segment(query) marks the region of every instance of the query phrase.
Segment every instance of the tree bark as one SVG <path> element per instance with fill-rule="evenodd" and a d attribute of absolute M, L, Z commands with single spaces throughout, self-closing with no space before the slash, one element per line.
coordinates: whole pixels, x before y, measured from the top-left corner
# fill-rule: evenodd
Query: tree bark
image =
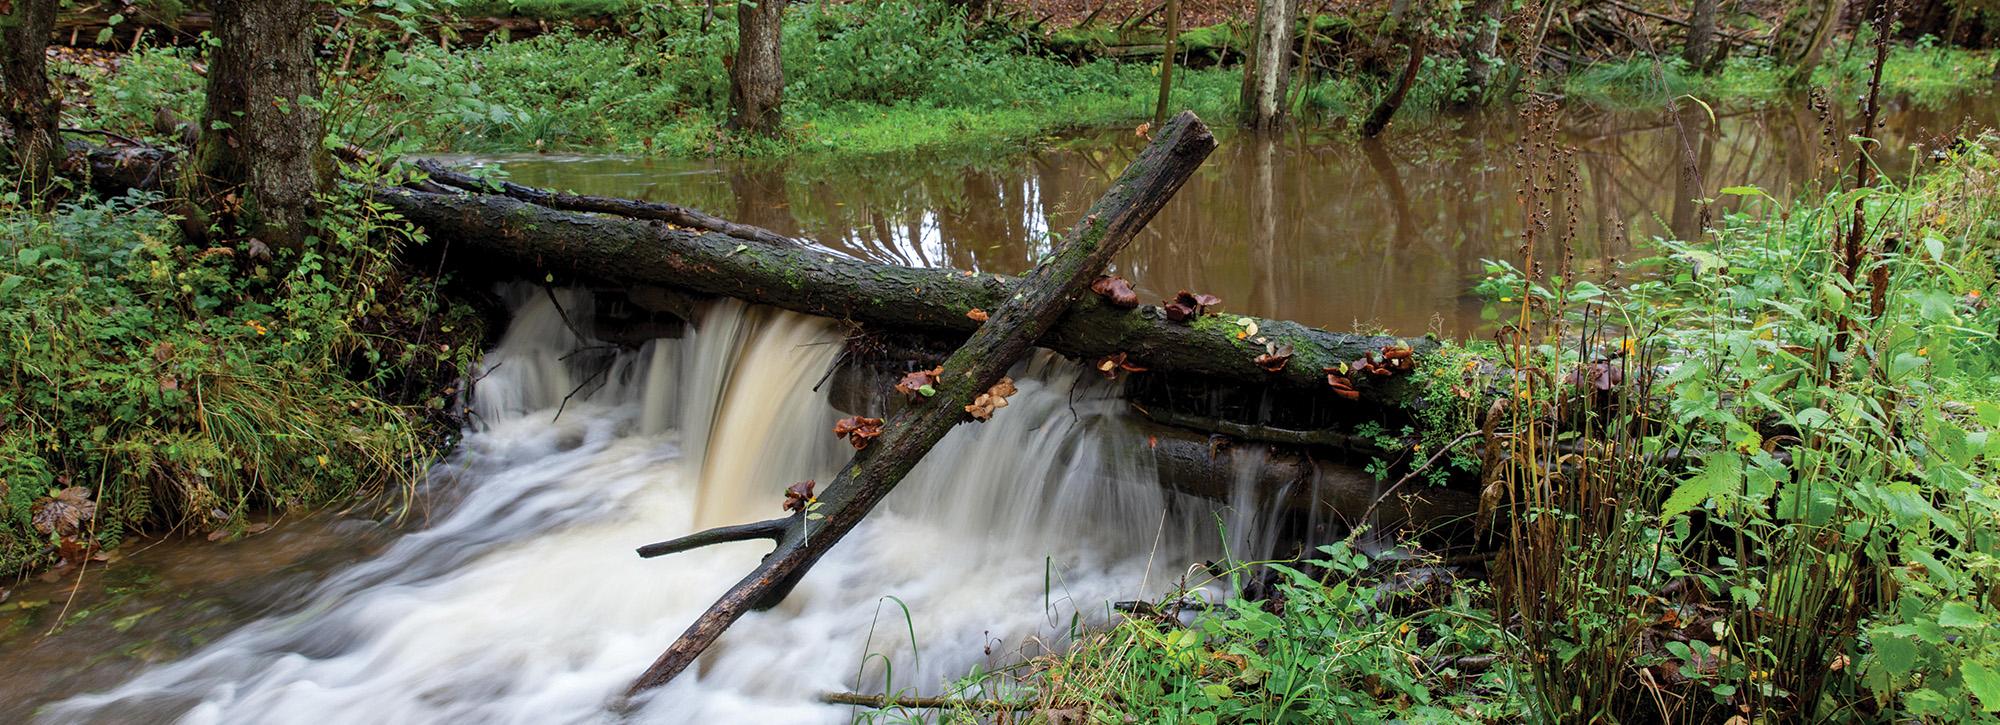
<path fill-rule="evenodd" d="M 41 198 L 48 182 L 54 178 L 54 168 L 63 148 L 59 140 L 59 102 L 52 95 L 46 72 L 46 48 L 54 26 L 58 0 L 0 0 L 0 9 L 5 11 L 0 17 L 0 54 L 0 114 L 14 134 L 4 157 L 16 170 L 29 198 Z"/>
<path fill-rule="evenodd" d="M 1801 87 L 1810 84 L 1813 70 L 1819 64 L 1821 54 L 1832 36 L 1843 6 L 1842 0 L 1826 0 L 1812 34 L 1798 56 L 1793 69 L 1787 80 L 1788 86 Z"/>
<path fill-rule="evenodd" d="M 1153 123 L 1156 127 L 1163 125 L 1166 120 L 1169 106 L 1181 10 L 1179 0 L 1167 0 L 1167 25 L 1160 74 L 1160 89 L 1157 101 Z"/>
<path fill-rule="evenodd" d="M 738 0 L 738 49 L 730 68 L 731 128 L 757 136 L 774 136 L 781 130 L 783 90 L 785 81 L 782 65 L 782 20 L 785 0 Z"/>
<path fill-rule="evenodd" d="M 1362 138 L 1375 138 L 1385 129 L 1406 98 L 1420 71 L 1427 47 L 1427 34 L 1420 32 L 1412 32 L 1407 40 L 1408 54 L 1405 66 L 1392 92 L 1378 103 L 1361 127 Z"/>
<path fill-rule="evenodd" d="M 942 366 L 937 394 L 892 416 L 872 444 L 858 452 L 815 505 L 826 512 L 820 521 L 799 511 L 771 555 L 711 607 L 633 684 L 628 694 L 637 694 L 668 682 L 695 660 L 730 624 L 752 609 L 775 605 L 818 559 L 860 522 L 951 429 L 968 418 L 964 407 L 995 384 L 1084 293 L 1087 286 L 1167 202 L 1216 145 L 1211 133 L 1192 113 L 1183 113 L 1167 126 L 1078 223 L 1054 257 L 1009 287 L 1010 296 Z"/>
<path fill-rule="evenodd" d="M 1683 58 L 1691 69 L 1698 73 L 1707 73 L 1716 55 L 1717 23 L 1719 0 L 1694 0 L 1688 24 L 1688 35 L 1684 51 Z"/>
<path fill-rule="evenodd" d="M 500 275 L 541 277 L 546 274 L 612 283 L 660 285 L 905 331 L 962 338 L 981 326 L 965 316 L 971 309 L 994 310 L 1010 295 L 1011 278 L 942 268 L 915 268 L 873 263 L 794 244 L 764 244 L 726 235 L 673 228 L 659 222 L 558 211 L 499 195 L 439 194 L 393 188 L 376 197 L 425 229 L 435 239 L 448 241 L 460 269 L 491 264 Z M 1327 390 L 1323 368 L 1354 360 L 1398 342 L 1398 338 L 1333 333 L 1282 320 L 1254 319 L 1263 337 L 1294 346 L 1295 354 L 1283 371 L 1271 374 L 1254 363 L 1264 346 L 1234 337 L 1239 327 L 1213 315 L 1191 325 L 1166 321 L 1157 308 L 1121 309 L 1093 295 L 1079 301 L 1040 344 L 1065 355 L 1089 360 L 1121 352 L 1153 370 L 1313 391 Z M 1365 403 L 1399 403 L 1405 396 L 1400 377 L 1356 381 Z M 1431 343 L 1415 340 L 1420 351 Z"/>
<path fill-rule="evenodd" d="M 1285 109 L 1286 85 L 1291 57 L 1297 0 L 1258 0 L 1255 33 L 1244 68 L 1244 76 L 1240 96 L 1244 123 L 1256 129 L 1265 130 L 1277 127 L 1282 121 Z"/>
<path fill-rule="evenodd" d="M 314 61 L 312 0 L 215 0 L 216 42 L 209 55 L 207 103 L 202 123 L 193 192 L 206 209 L 220 210 L 225 233 L 242 232 L 275 247 L 298 249 L 304 244 L 315 196 L 325 185 L 331 163 L 323 148 L 324 136 L 320 111 L 313 107 L 320 92 Z"/>
<path fill-rule="evenodd" d="M 1466 69 L 1461 81 L 1458 98 L 1453 104 L 1460 109 L 1479 106 L 1492 82 L 1495 61 L 1497 57 L 1501 14 L 1505 0 L 1475 0 L 1469 11 L 1468 22 L 1472 27 L 1459 49 L 1466 62 Z"/>

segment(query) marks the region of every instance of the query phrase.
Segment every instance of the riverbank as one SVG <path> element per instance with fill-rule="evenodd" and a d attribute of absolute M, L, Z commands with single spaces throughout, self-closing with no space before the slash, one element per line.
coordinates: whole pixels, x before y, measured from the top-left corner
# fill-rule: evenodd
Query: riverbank
<path fill-rule="evenodd" d="M 475 47 L 400 42 L 376 49 L 381 59 L 366 70 L 350 56 L 329 71 L 328 103 L 348 110 L 334 117 L 338 140 L 386 152 L 576 152 L 678 157 L 831 155 L 856 157 L 915 152 L 992 156 L 1011 152 L 1057 133 L 1085 128 L 1134 127 L 1151 118 L 1159 89 L 1157 60 L 1051 55 L 1042 36 L 1000 23 L 968 25 L 955 7 L 926 0 L 888 0 L 878 3 L 811 4 L 792 9 L 785 19 L 786 124 L 776 138 L 747 138 L 726 131 L 727 56 L 734 44 L 735 26 L 728 16 L 705 21 L 700 8 L 652 9 L 623 21 L 623 32 L 579 34 L 562 28 L 513 43 L 495 37 Z M 1564 96 L 1574 109 L 1660 107 L 1685 96 L 1722 111 L 1779 102 L 1802 92 L 1785 83 L 1791 69 L 1768 55 L 1728 57 L 1713 74 L 1694 73 L 1680 60 L 1636 57 L 1595 62 L 1522 81 L 1536 94 Z M 58 64 L 83 100 L 70 111 L 76 125 L 172 144 L 172 128 L 158 123 L 158 105 L 191 119 L 202 104 L 198 58 L 190 47 L 152 47 L 106 61 Z M 1928 43 L 1893 43 L 1884 77 L 1884 92 L 1926 104 L 1989 88 L 1994 54 Z M 1352 129 L 1389 90 L 1393 80 L 1372 72 L 1323 73 L 1291 95 L 1299 125 Z M 1440 55 L 1425 60 L 1399 114 L 1399 124 L 1424 124 L 1465 106 L 1462 60 Z M 1239 68 L 1211 65 L 1175 69 L 1172 105 L 1215 120 L 1238 115 Z M 1809 85 L 1834 102 L 1850 104 L 1868 77 L 1866 38 L 1837 41 Z M 1188 30 L 1188 38 L 1224 48 L 1241 44 L 1240 29 L 1226 24 Z M 1495 93 L 1486 101 L 1504 107 L 1512 98 Z"/>
<path fill-rule="evenodd" d="M 1484 458 L 1415 445 L 1406 462 L 1468 459 L 1488 487 L 1481 521 L 1511 543 L 1482 557 L 1366 552 L 1354 536 L 1286 561 L 1211 564 L 1175 592 L 1025 668 L 946 683 L 953 698 L 1014 700 L 1037 712 L 1113 713 L 1142 721 L 1306 720 L 1483 722 L 1520 719 L 1718 722 L 1731 717 L 1813 721 L 1973 721 L 2000 707 L 2000 652 L 1986 633 L 2000 618 L 1989 595 L 2000 538 L 2000 325 L 2000 230 L 1988 221 L 2000 200 L 2000 136 L 1954 142 L 1929 171 L 1862 189 L 1779 199 L 1752 185 L 1720 190 L 1749 203 L 1686 241 L 1660 240 L 1601 285 L 1571 276 L 1572 234 L 1530 226 L 1518 258 L 1491 260 L 1476 293 L 1505 312 L 1505 334 L 1428 360 L 1436 386 L 1507 394 L 1484 417 Z M 1528 205 L 1551 209 L 1573 162 L 1542 145 L 1521 163 L 1559 181 L 1524 192 Z M 1825 243 L 1850 233 L 1858 240 L 1858 258 Z M 1209 605 L 1214 588 L 1246 595 Z M 1561 444 L 1561 469 L 1541 463 Z M 1531 373 L 1491 378 L 1494 367 Z"/>

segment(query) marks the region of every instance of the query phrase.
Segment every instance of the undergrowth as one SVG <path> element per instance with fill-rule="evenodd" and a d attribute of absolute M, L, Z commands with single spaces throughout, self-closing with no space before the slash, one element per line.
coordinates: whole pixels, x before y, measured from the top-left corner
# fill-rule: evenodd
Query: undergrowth
<path fill-rule="evenodd" d="M 396 263 L 397 249 L 423 242 L 423 233 L 365 198 L 344 190 L 322 198 L 324 217 L 302 251 L 267 262 L 241 256 L 236 248 L 190 246 L 157 196 L 73 200 L 45 213 L 13 195 L 0 199 L 0 462 L 0 574 L 59 562 L 70 565 L 139 531 L 241 532 L 250 513 L 291 510 L 378 492 L 408 492 L 451 426 L 441 419 L 450 382 L 475 351 L 463 342 L 478 339 L 476 323 L 465 310 L 442 302 L 433 282 L 406 277 Z"/>
<path fill-rule="evenodd" d="M 1664 240 L 1610 277 L 1588 280 L 1570 270 L 1576 152 L 1559 144 L 1545 112 L 1521 146 L 1521 199 L 1529 219 L 1519 259 L 1489 261 L 1490 279 L 1478 287 L 1505 323 L 1493 340 L 1424 357 L 1425 423 L 1478 432 L 1481 445 L 1457 457 L 1480 489 L 1480 513 L 1467 533 L 1498 548 L 1453 567 L 1423 555 L 1369 560 L 1342 539 L 1299 561 L 1236 564 L 1075 641 L 1065 652 L 946 686 L 953 697 L 1018 702 L 1033 722 L 2000 722 L 2000 431 L 2000 221 L 2000 135 L 1959 140 L 1922 174 L 1779 200 L 1752 186 L 1724 186 L 1720 195 L 1742 201 L 1695 240 Z M 1854 233 L 1860 204 L 1861 264 L 1850 268 L 1835 243 Z"/>
<path fill-rule="evenodd" d="M 899 0 L 797 5 L 784 20 L 785 130 L 777 139 L 749 139 L 726 133 L 729 57 L 736 41 L 734 12 L 718 12 L 704 31 L 702 6 L 596 0 L 546 2 L 428 0 L 419 4 L 441 13 L 510 13 L 617 16 L 624 32 L 581 35 L 567 29 L 511 43 L 499 35 L 471 48 L 412 41 L 424 23 L 408 14 L 384 14 L 392 30 L 406 23 L 409 36 L 355 25 L 329 33 L 327 46 L 341 50 L 327 68 L 329 104 L 347 111 L 330 120 L 338 140 L 378 151 L 584 151 L 679 156 L 819 154 L 870 155 L 893 152 L 1012 148 L 1067 129 L 1133 125 L 1151 117 L 1158 88 L 1156 63 L 1098 59 L 1079 63 L 1049 55 L 1028 34 L 1000 23 L 969 27 L 955 8 L 934 0 Z M 110 73 L 88 66 L 63 66 L 62 72 L 83 77 L 91 102 L 74 109 L 75 125 L 171 143 L 171 134 L 155 123 L 157 105 L 183 118 L 198 118 L 202 87 L 193 48 L 152 47 L 130 54 Z M 1691 73 L 1677 59 L 1595 63 L 1561 83 L 1570 99 L 1608 107 L 1656 106 L 1663 100 L 1690 93 L 1716 103 L 1769 101 L 1784 95 L 1785 70 L 1766 58 L 1742 56 L 1708 77 Z M 1896 46 L 1884 79 L 1888 90 L 1936 104 L 1977 82 L 1991 65 L 1988 54 L 1923 43 Z M 1389 89 L 1389 78 L 1343 66 L 1292 90 L 1291 105 L 1306 123 L 1358 122 Z M 1173 104 L 1218 122 L 1237 113 L 1240 68 L 1212 66 L 1177 68 Z M 1400 114 L 1407 118 L 1440 113 L 1462 102 L 1463 59 L 1437 54 L 1427 58 Z M 1848 88 L 1865 76 L 1865 55 L 1836 47 L 1815 77 L 1816 84 Z"/>

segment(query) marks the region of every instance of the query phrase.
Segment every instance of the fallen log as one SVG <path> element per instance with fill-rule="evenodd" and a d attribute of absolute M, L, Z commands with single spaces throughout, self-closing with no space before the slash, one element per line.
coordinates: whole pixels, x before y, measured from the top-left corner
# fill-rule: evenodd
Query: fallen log
<path fill-rule="evenodd" d="M 439 239 L 450 240 L 456 258 L 491 265 L 503 276 L 553 276 L 626 284 L 661 285 L 903 331 L 922 332 L 961 339 L 981 325 L 967 313 L 998 308 L 1013 293 L 1013 278 L 941 268 L 913 268 L 867 262 L 791 243 L 775 243 L 675 228 L 663 222 L 559 210 L 504 195 L 431 193 L 406 189 L 385 189 L 376 197 Z M 1119 308 L 1093 294 L 1075 303 L 1038 344 L 1070 357 L 1093 360 L 1119 353 L 1152 370 L 1324 392 L 1328 389 L 1324 370 L 1408 341 L 1420 354 L 1435 347 L 1429 340 L 1329 332 L 1288 321 L 1210 314 L 1186 323 L 1169 321 L 1159 307 Z M 1362 400 L 1376 407 L 1401 404 L 1410 397 L 1406 376 L 1355 379 Z M 1275 373 L 1255 362 L 1266 350 L 1257 337 L 1290 346 L 1293 357 Z M 1256 325 L 1257 335 L 1237 338 L 1250 324 Z"/>
<path fill-rule="evenodd" d="M 818 501 L 798 507 L 772 553 L 704 613 L 632 685 L 627 695 L 635 695 L 668 682 L 696 659 L 732 623 L 752 609 L 775 605 L 818 559 L 860 522 L 953 427 L 966 420 L 976 398 L 995 387 L 1012 364 L 1029 350 L 1085 292 L 1085 288 L 1158 212 L 1215 147 L 1214 137 L 1194 114 L 1185 112 L 1169 123 L 1090 209 L 1051 258 L 1013 284 L 1000 305 L 942 365 L 931 397 L 892 416 L 872 443 L 860 449 Z"/>
<path fill-rule="evenodd" d="M 613 215 L 638 219 L 662 221 L 679 226 L 716 232 L 741 239 L 776 245 L 798 244 L 803 242 L 760 227 L 735 222 L 686 207 L 664 202 L 649 202 L 630 199 L 569 194 L 522 185 L 502 180 L 483 179 L 454 170 L 434 160 L 423 160 L 416 164 L 434 180 L 470 192 L 495 193 L 552 209 Z"/>
<path fill-rule="evenodd" d="M 997 308 L 1011 293 L 1014 278 L 942 268 L 912 268 L 853 259 L 810 243 L 669 204 L 558 194 L 516 185 L 503 186 L 504 194 L 466 193 L 438 182 L 485 186 L 485 180 L 449 175 L 413 188 L 380 188 L 375 198 L 422 227 L 450 253 L 455 269 L 480 269 L 500 278 L 563 276 L 586 282 L 660 287 L 721 296 L 879 327 L 962 340 L 980 325 L 967 313 Z M 1431 340 L 1332 332 L 1284 320 L 1208 313 L 1185 323 L 1170 321 L 1158 305 L 1127 309 L 1090 294 L 1073 305 L 1037 344 L 1085 362 L 1120 353 L 1152 371 L 1324 394 L 1328 389 L 1324 370 L 1406 342 L 1420 354 L 1436 348 Z M 71 140 L 70 150 L 87 158 L 93 189 L 112 197 L 131 189 L 168 192 L 177 175 L 174 153 L 151 147 L 97 146 Z M 1364 412 L 1403 405 L 1415 396 L 1406 375 L 1382 378 L 1354 377 Z M 1256 362 L 1266 350 L 1259 338 L 1292 348 L 1290 360 L 1274 372 Z M 1258 334 L 1237 337 L 1254 325 Z M 554 208 L 530 199 L 573 208 Z"/>

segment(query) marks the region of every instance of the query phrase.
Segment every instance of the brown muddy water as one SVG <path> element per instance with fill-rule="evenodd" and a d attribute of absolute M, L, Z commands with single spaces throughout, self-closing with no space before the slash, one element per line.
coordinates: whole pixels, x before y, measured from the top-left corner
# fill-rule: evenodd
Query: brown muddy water
<path fill-rule="evenodd" d="M 737 519 L 773 508 L 779 489 L 744 491 L 738 481 L 823 480 L 846 459 L 837 442 L 800 446 L 832 411 L 812 388 L 839 333 L 809 318 L 723 303 L 709 309 L 691 338 L 618 354 L 602 388 L 548 414 L 588 374 L 569 353 L 581 347 L 539 295 L 511 291 L 518 312 L 476 404 L 486 418 L 402 523 L 322 513 L 229 543 L 176 539 L 131 544 L 113 560 L 61 578 L 0 586 L 0 721 L 607 721 L 603 704 L 755 557 L 747 548 L 639 563 L 630 547 L 690 530 L 706 518 Z M 1256 503 L 1230 507 L 1225 535 L 1214 530 L 1218 510 L 1163 499 L 1114 394 L 1045 359 L 1025 369 L 1018 411 L 952 437 L 875 518 L 823 564 L 784 608 L 745 620 L 700 671 L 627 716 L 646 722 L 843 720 L 845 712 L 811 702 L 817 690 L 881 688 L 866 652 L 902 646 L 885 661 L 925 692 L 975 666 L 996 666 L 1115 598 L 1153 598 L 1185 562 L 1212 556 L 1221 537 L 1233 552 L 1257 548 Z M 1118 264 L 1156 298 L 1186 287 L 1222 296 L 1225 309 L 1328 326 L 1482 335 L 1481 304 L 1464 293 L 1487 259 L 1512 257 L 1521 224 L 1514 160 L 1520 121 L 1498 114 L 1398 126 L 1383 143 L 1355 144 L 1334 133 L 1232 134 Z M 767 163 L 532 156 L 486 158 L 526 184 L 683 203 L 883 262 L 1009 272 L 1025 270 L 1144 143 L 1127 129 L 1075 135 L 1019 156 L 973 160 L 918 157 Z M 1575 258 L 1602 274 L 1657 235 L 1692 233 L 1704 200 L 1725 186 L 1755 184 L 1784 199 L 1830 179 L 1848 122 L 1800 105 L 1737 113 L 1569 113 L 1555 122 L 1577 151 Z M 1883 130 L 1885 167 L 1894 175 L 1966 125 L 1994 122 L 2000 103 L 1981 96 L 1930 109 L 1893 101 Z M 920 642 L 888 643 L 907 618 Z M 886 593 L 909 611 L 885 615 Z"/>
<path fill-rule="evenodd" d="M 1481 305 L 1465 292 L 1483 270 L 1481 259 L 1514 257 L 1522 222 L 1514 163 L 1523 124 L 1517 116 L 1497 113 L 1398 126 L 1379 143 L 1355 143 L 1343 132 L 1299 131 L 1268 137 L 1233 132 L 1117 263 L 1154 300 L 1183 288 L 1217 294 L 1229 311 L 1295 320 L 1332 329 L 1378 328 L 1401 334 L 1480 334 Z M 827 164 L 807 160 L 775 163 L 530 156 L 489 158 L 520 183 L 585 193 L 677 202 L 821 243 L 876 262 L 1012 273 L 1022 271 L 1047 249 L 1049 230 L 1066 230 L 1145 143 L 1128 130 L 1082 134 L 1014 158 L 970 163 L 921 156 Z M 1758 185 L 1783 200 L 1819 187 L 1851 153 L 1844 139 L 1854 119 L 1800 105 L 1724 114 L 1711 124 L 1705 112 L 1568 112 L 1556 119 L 1561 140 L 1578 148 L 1576 257 L 1599 268 L 1658 235 L 1694 233 L 1698 199 L 1714 198 L 1723 186 Z M 1893 99 L 1885 116 L 1883 166 L 1893 173 L 1909 168 L 1912 143 L 1931 149 L 1962 128 L 2000 121 L 2000 106 L 1985 95 L 1926 109 Z"/>

